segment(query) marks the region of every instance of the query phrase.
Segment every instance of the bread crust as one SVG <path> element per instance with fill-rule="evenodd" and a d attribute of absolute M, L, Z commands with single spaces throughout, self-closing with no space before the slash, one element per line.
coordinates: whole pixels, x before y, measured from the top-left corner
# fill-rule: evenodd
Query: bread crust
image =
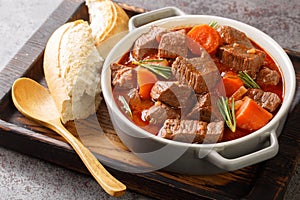
<path fill-rule="evenodd" d="M 116 3 L 109 0 L 86 0 L 86 4 L 88 8 L 90 18 L 90 22 L 94 39 L 95 39 L 95 44 L 97 48 L 100 55 L 105 58 L 108 54 L 111 49 L 122 37 L 128 33 L 128 24 L 129 18 L 125 11 Z"/>
<path fill-rule="evenodd" d="M 52 96 L 56 104 L 57 109 L 61 114 L 63 109 L 62 106 L 64 104 L 60 103 L 64 101 L 69 101 L 70 99 L 69 95 L 67 95 L 64 81 L 60 76 L 59 68 L 60 66 L 59 61 L 60 47 L 62 36 L 71 26 L 71 24 L 67 23 L 57 29 L 51 36 L 47 43 L 45 50 L 44 57 L 44 61 L 43 65 L 44 69 L 44 73 L 47 85 Z M 55 93 L 55 95 L 52 94 Z"/>
<path fill-rule="evenodd" d="M 50 92 L 56 104 L 57 109 L 61 115 L 62 122 L 65 123 L 71 120 L 80 119 L 84 119 L 96 112 L 101 100 L 100 93 L 100 72 L 103 60 L 99 55 L 94 45 L 94 41 L 91 34 L 91 30 L 87 23 L 82 20 L 79 20 L 67 23 L 58 28 L 49 39 L 44 54 L 44 72 L 46 81 Z"/>

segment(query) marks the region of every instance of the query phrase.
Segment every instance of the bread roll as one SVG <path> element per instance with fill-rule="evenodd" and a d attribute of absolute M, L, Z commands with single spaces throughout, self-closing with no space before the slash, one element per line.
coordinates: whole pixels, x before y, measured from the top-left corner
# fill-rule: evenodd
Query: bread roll
<path fill-rule="evenodd" d="M 44 71 L 47 84 L 50 92 L 56 104 L 57 108 L 61 115 L 61 121 L 65 123 L 71 120 L 80 119 L 84 119 L 96 112 L 101 100 L 100 91 L 100 73 L 103 62 L 102 58 L 97 51 L 91 29 L 87 22 L 80 20 L 72 22 L 63 25 L 54 32 L 47 43 L 44 55 Z"/>
<path fill-rule="evenodd" d="M 123 9 L 119 5 L 115 3 L 110 0 L 86 0 L 86 4 L 88 8 L 89 16 L 90 20 L 90 24 L 97 49 L 100 55 L 105 59 L 110 51 L 114 46 L 122 37 L 128 33 L 128 24 L 129 18 Z"/>

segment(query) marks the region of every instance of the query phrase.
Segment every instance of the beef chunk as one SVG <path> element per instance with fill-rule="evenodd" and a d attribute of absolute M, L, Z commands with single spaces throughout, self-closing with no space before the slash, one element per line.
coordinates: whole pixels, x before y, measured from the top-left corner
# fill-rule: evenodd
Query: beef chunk
<path fill-rule="evenodd" d="M 132 88 L 136 86 L 136 72 L 133 68 L 122 65 L 120 64 L 114 63 L 109 67 L 111 67 L 112 85 L 115 86 L 123 88 Z"/>
<path fill-rule="evenodd" d="M 204 143 L 209 143 L 213 142 L 220 141 L 224 131 L 224 122 L 212 122 L 208 124 L 208 123 L 196 120 L 183 120 L 173 119 L 169 119 L 165 121 L 165 122 L 159 133 L 161 137 L 169 139 L 183 142 L 194 143 L 203 143 L 204 140 L 206 142 Z"/>
<path fill-rule="evenodd" d="M 246 35 L 246 34 L 232 27 L 228 26 L 220 26 L 217 30 L 222 38 L 223 44 L 228 45 L 226 44 L 231 44 L 236 43 L 241 45 L 247 48 L 253 48 L 253 46 L 251 42 L 247 36 Z"/>
<path fill-rule="evenodd" d="M 212 121 L 212 106 L 199 107 L 197 104 L 187 116 L 188 119 L 199 120 L 203 121 L 208 122 Z"/>
<path fill-rule="evenodd" d="M 110 66 L 112 79 L 114 77 L 115 77 L 118 72 L 118 70 L 120 70 L 124 68 L 127 68 L 128 66 L 116 63 L 112 63 Z"/>
<path fill-rule="evenodd" d="M 201 107 L 211 106 L 211 97 L 210 93 L 208 93 L 201 95 L 197 95 L 197 104 Z"/>
<path fill-rule="evenodd" d="M 251 98 L 255 101 L 258 102 L 260 101 L 262 96 L 264 92 L 263 90 L 259 89 L 248 89 L 247 96 Z"/>
<path fill-rule="evenodd" d="M 257 82 L 262 84 L 271 85 L 276 85 L 278 84 L 280 80 L 280 76 L 278 72 L 276 70 L 272 70 L 266 67 L 263 67 L 259 72 L 257 78 Z"/>
<path fill-rule="evenodd" d="M 145 119 L 151 123 L 152 124 L 162 124 L 164 123 L 166 119 L 179 119 L 180 117 L 180 110 L 178 109 L 173 109 L 167 105 L 162 103 L 163 102 L 156 102 L 154 105 L 144 112 Z"/>
<path fill-rule="evenodd" d="M 187 106 L 188 104 L 189 98 L 192 92 L 191 88 L 185 85 L 182 85 L 175 81 L 157 81 L 152 88 L 150 94 L 153 99 L 159 101 L 161 101 L 173 107 L 178 108 L 182 108 Z"/>
<path fill-rule="evenodd" d="M 149 54 L 156 53 L 158 48 L 158 46 L 157 37 L 158 37 L 163 33 L 165 33 L 169 31 L 167 29 L 155 26 L 154 26 L 150 28 L 150 29 L 147 33 L 143 34 L 136 40 L 134 44 L 132 53 L 133 57 L 137 60 L 141 60 L 146 57 L 145 56 Z"/>
<path fill-rule="evenodd" d="M 142 101 L 139 95 L 138 89 L 134 88 L 130 90 L 128 94 L 129 100 L 128 102 L 131 109 L 134 110 L 138 109 L 138 108 L 142 103 Z"/>
<path fill-rule="evenodd" d="M 237 44 L 232 44 L 234 45 L 228 45 L 220 47 L 220 58 L 222 63 L 228 66 L 234 70 L 236 72 L 242 71 L 246 71 L 252 78 L 255 78 L 256 74 L 259 70 L 262 65 L 264 64 L 265 54 L 264 52 L 256 49 L 249 49 L 241 45 Z"/>
<path fill-rule="evenodd" d="M 185 32 L 179 31 L 174 31 L 176 32 L 171 32 L 163 34 L 160 41 L 158 49 L 158 56 L 162 58 L 175 58 L 178 56 L 187 57 L 188 50 L 186 42 L 186 39 Z"/>
<path fill-rule="evenodd" d="M 236 72 L 242 71 L 246 71 L 252 78 L 255 78 L 257 73 L 262 65 L 264 64 L 265 54 L 264 52 L 254 48 L 249 38 L 242 32 L 232 27 L 228 26 L 221 26 L 218 30 L 222 39 L 224 46 L 220 47 L 219 52 L 220 58 L 222 63 L 230 67 Z"/>
<path fill-rule="evenodd" d="M 202 57 L 191 58 L 193 59 L 188 59 L 181 57 L 177 57 L 175 61 L 173 62 L 172 67 L 172 72 L 174 76 L 178 79 L 180 83 L 187 84 L 193 88 L 196 94 L 197 93 L 202 93 L 207 92 L 217 83 L 220 78 L 219 69 L 215 66 L 214 62 L 205 56 L 200 56 Z"/>
<path fill-rule="evenodd" d="M 199 120 L 203 121 L 208 122 L 212 121 L 216 119 L 218 115 L 217 113 L 218 113 L 217 109 L 212 106 L 211 97 L 210 93 L 207 93 L 203 95 L 196 95 L 197 101 L 191 111 L 188 113 L 187 118 L 188 119 Z"/>
<path fill-rule="evenodd" d="M 164 124 L 160 131 L 159 135 L 164 138 L 165 138 L 178 141 L 190 143 L 202 143 L 205 137 L 207 128 L 207 124 L 208 123 L 195 120 L 185 120 L 171 119 L 167 119 Z"/>
<path fill-rule="evenodd" d="M 203 143 L 212 143 L 221 142 L 222 138 L 223 138 L 224 128 L 224 121 L 218 121 L 216 122 L 210 122 L 207 127 L 207 130 L 205 140 L 204 139 Z"/>
<path fill-rule="evenodd" d="M 257 103 L 264 108 L 270 112 L 274 112 L 278 107 L 281 103 L 281 100 L 277 94 L 270 92 L 264 92 L 263 90 L 257 89 L 249 89 L 247 95 L 247 96 L 251 98 Z"/>
<path fill-rule="evenodd" d="M 261 99 L 261 106 L 271 112 L 274 112 L 278 107 L 281 103 L 281 100 L 277 94 L 270 92 L 264 92 L 264 93 Z"/>

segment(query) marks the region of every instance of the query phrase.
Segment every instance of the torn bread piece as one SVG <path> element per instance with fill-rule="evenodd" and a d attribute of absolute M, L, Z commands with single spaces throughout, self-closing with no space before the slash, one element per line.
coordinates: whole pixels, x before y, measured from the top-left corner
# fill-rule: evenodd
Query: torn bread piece
<path fill-rule="evenodd" d="M 99 54 L 95 46 L 95 42 L 92 35 L 92 31 L 88 23 L 82 20 L 79 20 L 67 23 L 58 28 L 52 35 L 47 43 L 44 55 L 44 72 L 47 85 L 51 94 L 54 99 L 58 110 L 61 115 L 61 121 L 65 123 L 71 120 L 80 119 L 85 119 L 96 112 L 100 104 L 101 100 L 100 75 L 103 62 L 103 58 Z"/>
<path fill-rule="evenodd" d="M 104 58 L 106 58 L 108 54 L 118 41 L 128 33 L 128 24 L 129 18 L 126 13 L 119 5 L 114 2 L 110 0 L 86 0 L 86 4 L 88 8 L 90 24 L 97 49 L 100 55 Z"/>

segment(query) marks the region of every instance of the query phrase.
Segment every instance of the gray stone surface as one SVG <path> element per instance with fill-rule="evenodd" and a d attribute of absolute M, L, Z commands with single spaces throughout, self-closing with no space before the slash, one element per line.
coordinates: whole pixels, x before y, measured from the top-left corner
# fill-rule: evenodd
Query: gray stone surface
<path fill-rule="evenodd" d="M 115 199 L 105 194 L 103 191 L 92 178 L 51 164 L 46 162 L 17 153 L 0 147 L 0 199 L 91 199 Z M 118 0 L 121 2 L 149 9 L 154 9 L 166 6 L 177 6 L 187 13 L 192 14 L 205 14 L 223 16 L 239 20 L 261 29 L 272 37 L 283 47 L 300 51 L 300 4 L 299 0 L 268 0 L 264 1 L 256 0 L 235 0 L 231 1 L 227 0 L 195 0 L 191 2 L 190 0 L 166 0 L 162 1 L 154 0 Z M 1 46 L 0 51 L 0 70 L 15 54 L 18 50 L 29 38 L 47 18 L 62 0 L 16 0 L 10 1 L 4 0 L 0 0 L 0 42 Z M 299 166 L 298 169 L 290 182 L 287 191 L 286 199 L 296 200 L 300 198 L 300 189 Z M 129 191 L 121 199 L 151 199 L 149 198 Z"/>
<path fill-rule="evenodd" d="M 10 1 L 4 0 L 0 0 L 0 42 L 1 46 L 0 51 L 1 58 L 0 61 L 0 70 L 16 53 L 24 44 L 30 37 L 42 24 L 46 20 L 49 15 L 59 4 L 63 0 L 50 0 L 52 1 L 44 0 L 35 0 L 31 1 L 17 0 Z"/>
<path fill-rule="evenodd" d="M 107 195 L 94 179 L 89 176 L 68 170 L 49 163 L 14 152 L 0 147 L 0 200 L 42 200 L 48 199 L 59 200 L 76 200 L 74 199 L 83 200 L 110 200 L 117 199 Z M 144 200 L 152 199 L 147 197 L 128 191 L 120 199 L 129 200 L 133 199 Z"/>

